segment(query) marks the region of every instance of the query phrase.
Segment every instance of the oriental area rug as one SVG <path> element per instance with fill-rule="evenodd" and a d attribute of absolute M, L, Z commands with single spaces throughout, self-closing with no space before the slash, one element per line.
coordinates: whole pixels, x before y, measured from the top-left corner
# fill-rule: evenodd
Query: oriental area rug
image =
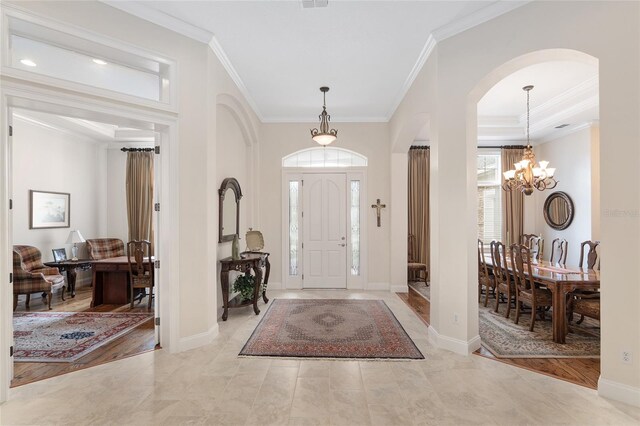
<path fill-rule="evenodd" d="M 313 299 L 275 299 L 240 353 L 243 356 L 256 356 L 322 358 L 384 359 L 423 359 L 423 356 L 386 304 L 381 300 Z"/>
<path fill-rule="evenodd" d="M 129 313 L 77 312 L 20 312 L 13 314 L 14 340 L 14 360 L 18 362 L 72 362 L 113 340 L 127 333 L 153 317 L 152 313 Z"/>
<path fill-rule="evenodd" d="M 510 318 L 505 318 L 506 308 L 505 304 L 500 304 L 499 313 L 494 312 L 494 308 L 479 306 L 479 329 L 482 345 L 498 358 L 600 358 L 600 330 L 598 321 L 587 318 L 579 325 L 574 321 L 571 325 L 571 332 L 567 335 L 565 344 L 554 343 L 552 339 L 552 331 L 551 312 L 546 312 L 546 320 L 536 319 L 534 331 L 530 333 L 529 328 L 531 316 L 528 312 L 520 315 L 519 324 L 515 324 L 515 308 L 511 309 Z M 490 300 L 490 305 L 496 302 Z M 580 319 L 578 314 L 575 320 Z"/>

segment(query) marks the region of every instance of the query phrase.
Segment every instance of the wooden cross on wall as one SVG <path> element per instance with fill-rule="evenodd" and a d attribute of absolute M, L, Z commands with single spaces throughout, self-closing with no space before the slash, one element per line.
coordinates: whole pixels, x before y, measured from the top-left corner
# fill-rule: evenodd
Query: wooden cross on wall
<path fill-rule="evenodd" d="M 377 217 L 377 226 L 380 227 L 381 227 L 381 209 L 382 209 L 386 208 L 386 204 L 382 204 L 380 203 L 380 199 L 377 199 L 377 204 L 375 204 L 371 205 L 371 208 L 373 208 L 377 209 L 376 213 Z"/>

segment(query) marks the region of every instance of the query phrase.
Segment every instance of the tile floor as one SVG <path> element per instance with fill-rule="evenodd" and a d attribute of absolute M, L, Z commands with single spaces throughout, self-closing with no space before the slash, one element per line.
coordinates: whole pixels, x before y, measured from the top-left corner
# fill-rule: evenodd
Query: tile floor
<path fill-rule="evenodd" d="M 425 360 L 399 361 L 330 361 L 253 358 L 237 358 L 238 353 L 261 318 L 247 309 L 231 311 L 228 322 L 220 322 L 220 334 L 211 345 L 179 354 L 156 351 L 12 389 L 11 400 L 0 407 L 0 424 L 58 424 L 73 425 L 88 424 L 141 425 L 145 424 L 286 425 L 323 425 L 500 424 L 511 425 L 524 424 L 637 425 L 640 421 L 640 409 L 601 398 L 592 390 L 477 356 L 460 356 L 434 348 L 427 340 L 426 327 L 396 295 L 388 292 L 312 291 L 270 291 L 270 297 L 307 298 L 361 298 L 385 300 L 425 356 Z"/>

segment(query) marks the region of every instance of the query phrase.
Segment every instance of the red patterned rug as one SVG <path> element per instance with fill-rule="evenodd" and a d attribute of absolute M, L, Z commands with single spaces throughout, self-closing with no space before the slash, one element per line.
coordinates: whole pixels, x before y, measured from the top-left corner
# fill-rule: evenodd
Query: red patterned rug
<path fill-rule="evenodd" d="M 423 359 L 424 357 L 385 303 L 380 300 L 317 299 L 275 299 L 239 355 L 254 356 L 332 358 L 397 359 Z"/>
<path fill-rule="evenodd" d="M 13 314 L 14 342 L 14 360 L 21 362 L 72 362 L 105 344 L 125 334 L 154 316 L 150 313 L 127 313 L 77 312 L 20 312 Z"/>

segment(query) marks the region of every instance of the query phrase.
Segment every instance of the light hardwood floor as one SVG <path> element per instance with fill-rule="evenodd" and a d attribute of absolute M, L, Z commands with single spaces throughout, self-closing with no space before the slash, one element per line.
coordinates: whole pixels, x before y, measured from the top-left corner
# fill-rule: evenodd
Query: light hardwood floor
<path fill-rule="evenodd" d="M 155 346 L 153 317 L 128 333 L 99 348 L 71 363 L 19 362 L 14 362 L 14 377 L 12 381 L 12 387 L 18 386 L 113 361 L 153 350 Z M 67 301 L 62 301 L 59 293 L 54 294 L 52 305 L 52 311 L 67 312 L 81 312 L 85 311 L 106 312 L 147 312 L 147 299 L 145 298 L 131 310 L 128 306 L 102 305 L 95 308 L 90 308 L 92 287 L 83 286 L 76 289 L 76 298 L 65 295 Z M 43 299 L 38 294 L 32 294 L 29 308 L 25 310 L 25 295 L 20 296 L 16 312 L 33 312 L 48 311 Z"/>
<path fill-rule="evenodd" d="M 512 365 L 593 389 L 597 389 L 597 384 L 600 373 L 600 359 L 566 358 L 497 358 L 488 350 L 483 347 L 474 354 L 490 359 Z M 410 293 L 396 293 L 416 314 L 423 322 L 429 324 L 430 318 L 430 303 L 410 288 Z"/>

